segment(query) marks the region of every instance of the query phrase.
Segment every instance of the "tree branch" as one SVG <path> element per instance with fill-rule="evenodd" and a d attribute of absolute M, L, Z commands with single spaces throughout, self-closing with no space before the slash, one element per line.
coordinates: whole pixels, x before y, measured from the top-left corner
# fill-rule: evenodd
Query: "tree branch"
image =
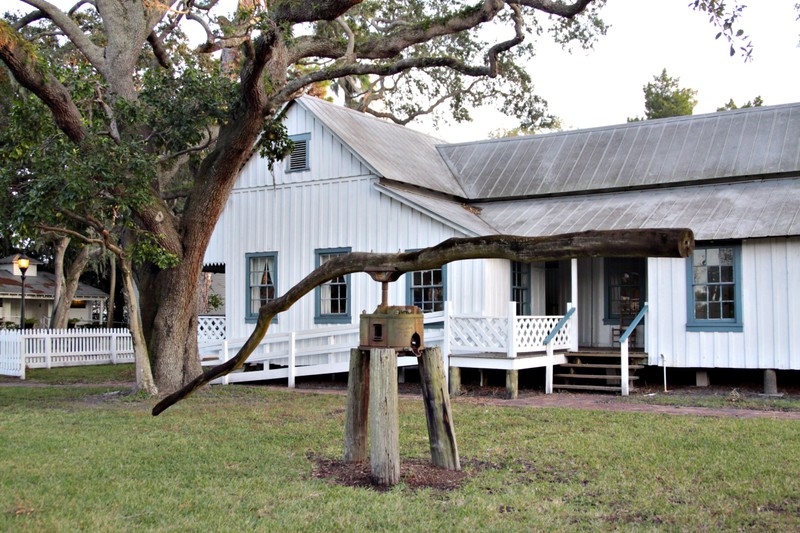
<path fill-rule="evenodd" d="M 283 295 L 261 306 L 255 330 L 233 358 L 206 371 L 181 389 L 160 401 L 151 412 L 156 416 L 207 383 L 242 367 L 249 356 L 261 342 L 275 316 L 288 309 L 303 296 L 321 284 L 347 274 L 370 271 L 382 271 L 402 273 L 435 268 L 454 261 L 470 259 L 497 258 L 525 262 L 562 260 L 567 258 L 604 256 L 627 257 L 687 257 L 694 249 L 694 238 L 690 229 L 654 229 L 648 230 L 592 231 L 544 237 L 524 237 L 501 235 L 467 238 L 451 238 L 437 245 L 419 251 L 389 254 L 354 252 L 331 259 L 313 271 Z"/>
<path fill-rule="evenodd" d="M 0 21 L 0 57 L 20 84 L 38 96 L 50 109 L 59 128 L 75 143 L 79 143 L 86 137 L 86 132 L 80 112 L 66 87 L 53 76 L 41 70 L 36 57 L 19 32 L 15 31 L 6 21 Z"/>
<path fill-rule="evenodd" d="M 24 2 L 40 10 L 57 26 L 61 29 L 70 40 L 83 54 L 87 59 L 99 71 L 104 72 L 106 68 L 107 63 L 104 56 L 104 49 L 94 44 L 75 22 L 66 14 L 55 6 L 45 0 L 21 0 Z"/>

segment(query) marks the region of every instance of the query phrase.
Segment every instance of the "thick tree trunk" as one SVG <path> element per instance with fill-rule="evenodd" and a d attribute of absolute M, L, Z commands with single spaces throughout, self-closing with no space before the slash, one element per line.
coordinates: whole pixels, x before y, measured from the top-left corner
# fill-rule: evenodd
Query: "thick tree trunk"
<path fill-rule="evenodd" d="M 162 393 L 170 393 L 179 389 L 202 373 L 197 344 L 197 308 L 196 304 L 200 264 L 191 264 L 186 260 L 179 265 L 171 269 L 160 272 L 156 279 L 157 290 L 153 296 L 157 296 L 157 301 L 149 300 L 149 305 L 155 305 L 148 345 L 154 360 L 154 376 L 159 389 Z"/>
<path fill-rule="evenodd" d="M 134 351 L 137 389 L 153 396 L 158 394 L 158 389 L 154 380 L 141 321 L 141 316 L 136 287 L 133 277 L 130 259 L 123 258 L 120 263 L 122 278 L 128 311 L 129 328 L 132 338 Z"/>

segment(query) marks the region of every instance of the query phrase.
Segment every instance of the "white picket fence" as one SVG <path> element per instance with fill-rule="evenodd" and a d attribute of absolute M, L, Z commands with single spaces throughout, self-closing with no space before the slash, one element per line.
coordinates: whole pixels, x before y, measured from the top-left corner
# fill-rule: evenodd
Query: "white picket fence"
<path fill-rule="evenodd" d="M 0 374 L 25 378 L 25 368 L 46 368 L 70 366 L 126 363 L 134 362 L 133 347 L 130 332 L 122 327 L 111 329 L 78 329 L 60 330 L 38 329 L 19 331 L 0 331 Z"/>

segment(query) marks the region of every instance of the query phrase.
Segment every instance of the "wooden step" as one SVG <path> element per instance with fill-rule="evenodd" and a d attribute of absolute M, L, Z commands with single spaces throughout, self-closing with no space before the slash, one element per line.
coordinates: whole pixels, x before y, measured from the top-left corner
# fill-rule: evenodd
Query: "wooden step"
<path fill-rule="evenodd" d="M 554 374 L 553 378 L 558 377 L 562 378 L 579 379 L 617 380 L 621 380 L 621 375 L 605 374 L 582 374 L 576 373 L 574 374 Z M 629 380 L 638 380 L 640 376 L 629 376 Z"/>
<path fill-rule="evenodd" d="M 577 385 L 557 384 L 553 384 L 553 389 L 580 390 L 591 390 L 595 391 L 616 392 L 618 393 L 622 391 L 620 386 L 611 386 L 589 385 Z"/>
<path fill-rule="evenodd" d="M 559 365 L 559 367 L 574 368 L 599 369 L 621 369 L 623 365 L 619 364 L 612 364 L 590 363 L 567 363 Z M 629 364 L 628 367 L 630 370 L 634 370 L 643 369 L 644 365 L 633 364 Z"/>

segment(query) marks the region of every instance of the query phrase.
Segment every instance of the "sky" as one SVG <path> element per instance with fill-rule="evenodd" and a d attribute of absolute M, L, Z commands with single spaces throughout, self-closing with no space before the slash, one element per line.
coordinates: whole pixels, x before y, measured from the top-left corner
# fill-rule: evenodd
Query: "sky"
<path fill-rule="evenodd" d="M 561 118 L 564 129 L 586 128 L 624 123 L 628 117 L 644 116 L 643 87 L 665 68 L 670 76 L 680 78 L 680 86 L 696 89 L 698 103 L 693 114 L 713 112 L 732 98 L 739 106 L 759 95 L 767 105 L 800 102 L 800 26 L 794 6 L 797 0 L 745 0 L 746 7 L 741 24 L 754 45 L 753 59 L 745 64 L 741 56 L 730 57 L 728 43 L 724 38 L 714 39 L 717 31 L 708 21 L 708 16 L 688 8 L 689 0 L 608 0 L 602 16 L 611 27 L 591 51 L 577 50 L 570 54 L 542 38 L 537 55 L 529 69 L 537 93 L 548 101 L 550 112 Z M 441 127 L 438 131 L 426 124 L 410 126 L 450 142 L 461 142 L 486 138 L 491 131 L 513 128 L 516 124 L 499 113 L 488 110 L 475 110 L 472 124 Z"/>

